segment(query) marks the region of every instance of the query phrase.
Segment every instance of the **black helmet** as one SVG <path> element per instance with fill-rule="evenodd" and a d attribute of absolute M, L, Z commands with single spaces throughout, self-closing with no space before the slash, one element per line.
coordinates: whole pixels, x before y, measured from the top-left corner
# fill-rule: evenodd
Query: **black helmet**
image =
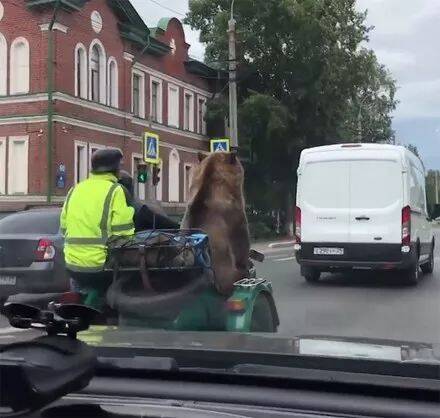
<path fill-rule="evenodd" d="M 92 173 L 98 173 L 115 172 L 119 170 L 123 156 L 120 150 L 114 149 L 101 149 L 103 150 L 98 150 L 93 153 L 91 161 L 92 169 Z"/>

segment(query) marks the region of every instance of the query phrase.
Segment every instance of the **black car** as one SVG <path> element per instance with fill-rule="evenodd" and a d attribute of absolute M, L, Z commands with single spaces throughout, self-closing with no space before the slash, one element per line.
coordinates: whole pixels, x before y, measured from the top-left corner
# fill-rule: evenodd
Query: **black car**
<path fill-rule="evenodd" d="M 59 229 L 60 208 L 45 208 L 25 211 L 10 215 L 0 220 L 0 299 L 5 299 L 11 295 L 19 293 L 37 293 L 62 292 L 69 289 L 69 279 L 66 273 L 64 264 L 63 245 L 64 241 Z"/>

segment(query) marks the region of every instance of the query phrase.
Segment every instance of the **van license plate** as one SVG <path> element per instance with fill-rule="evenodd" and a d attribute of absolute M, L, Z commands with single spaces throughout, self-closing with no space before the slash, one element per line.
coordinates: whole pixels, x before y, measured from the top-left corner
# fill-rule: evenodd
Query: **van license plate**
<path fill-rule="evenodd" d="M 16 285 L 16 277 L 14 276 L 0 276 L 0 286 L 3 285 Z"/>
<path fill-rule="evenodd" d="M 344 249 L 342 248 L 335 248 L 319 247 L 315 247 L 314 250 L 314 255 L 343 255 L 344 253 Z"/>

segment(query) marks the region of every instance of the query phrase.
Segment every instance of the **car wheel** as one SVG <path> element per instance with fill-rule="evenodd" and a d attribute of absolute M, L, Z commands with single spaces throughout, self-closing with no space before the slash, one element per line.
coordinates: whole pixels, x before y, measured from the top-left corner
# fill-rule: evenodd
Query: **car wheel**
<path fill-rule="evenodd" d="M 429 258 L 428 262 L 420 266 L 423 273 L 426 274 L 432 274 L 434 270 L 434 244 L 432 244 Z"/>
<path fill-rule="evenodd" d="M 266 332 L 271 333 L 276 332 L 275 320 L 273 316 L 272 310 L 269 302 L 267 298 L 264 294 L 260 294 L 256 299 L 254 305 L 251 322 L 250 332 Z"/>
<path fill-rule="evenodd" d="M 321 274 L 322 273 L 318 270 L 314 268 L 310 267 L 304 267 L 301 272 L 307 282 L 312 283 L 316 283 L 319 281 Z"/>
<path fill-rule="evenodd" d="M 405 271 L 405 283 L 409 285 L 415 285 L 419 282 L 420 276 L 420 272 L 419 263 L 417 262 Z"/>

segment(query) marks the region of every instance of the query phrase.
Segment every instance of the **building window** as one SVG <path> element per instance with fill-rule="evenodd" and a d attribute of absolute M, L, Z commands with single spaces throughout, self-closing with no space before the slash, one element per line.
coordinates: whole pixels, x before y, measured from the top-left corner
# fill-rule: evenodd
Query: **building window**
<path fill-rule="evenodd" d="M 152 121 L 162 123 L 162 82 L 159 80 L 151 77 L 150 88 L 151 93 L 150 112 Z"/>
<path fill-rule="evenodd" d="M 179 128 L 179 87 L 169 84 L 168 87 L 168 125 Z"/>
<path fill-rule="evenodd" d="M 75 49 L 75 96 L 83 98 L 87 98 L 87 56 L 85 48 L 82 44 L 78 44 Z"/>
<path fill-rule="evenodd" d="M 177 150 L 173 149 L 170 153 L 169 158 L 169 196 L 168 198 L 169 202 L 180 202 L 180 161 L 179 154 Z"/>
<path fill-rule="evenodd" d="M 108 63 L 108 104 L 113 107 L 118 108 L 118 67 L 115 58 L 111 57 Z"/>
<path fill-rule="evenodd" d="M 136 116 L 141 118 L 145 118 L 145 77 L 143 73 L 137 71 L 133 71 L 132 78 L 132 113 Z"/>
<path fill-rule="evenodd" d="M 107 88 L 106 81 L 106 57 L 104 48 L 99 40 L 95 40 L 90 44 L 89 61 L 89 99 L 106 105 L 106 92 Z"/>
<path fill-rule="evenodd" d="M 184 107 L 184 128 L 185 130 L 194 131 L 194 97 L 193 93 L 185 92 Z"/>
<path fill-rule="evenodd" d="M 199 98 L 198 103 L 198 133 L 204 135 L 206 135 L 206 123 L 205 119 L 206 115 L 206 99 L 204 98 Z"/>
<path fill-rule="evenodd" d="M 192 167 L 192 165 L 190 164 L 185 164 L 184 169 L 184 196 L 185 202 L 187 202 L 189 198 L 190 187 L 191 183 Z"/>
<path fill-rule="evenodd" d="M 91 89 L 92 87 L 91 96 L 91 100 L 99 102 L 100 100 L 100 88 L 99 90 L 100 82 L 100 56 L 98 47 L 95 45 L 92 50 L 91 61 Z"/>
<path fill-rule="evenodd" d="M 28 136 L 25 137 L 9 137 L 8 168 L 8 194 L 28 194 Z"/>
<path fill-rule="evenodd" d="M 29 87 L 30 83 L 29 78 L 29 65 L 30 59 L 29 44 L 27 39 L 21 37 L 14 40 L 11 46 L 10 67 L 10 94 L 25 94 L 29 92 Z"/>
<path fill-rule="evenodd" d="M 7 95 L 7 43 L 5 38 L 1 32 L 0 35 L 0 96 L 4 96 Z"/>
<path fill-rule="evenodd" d="M 6 194 L 6 138 L 1 136 L 0 141 L 0 195 L 5 194 Z"/>
<path fill-rule="evenodd" d="M 78 183 L 86 179 L 88 174 L 88 168 L 87 147 L 87 143 L 77 142 L 75 144 L 75 183 Z"/>

